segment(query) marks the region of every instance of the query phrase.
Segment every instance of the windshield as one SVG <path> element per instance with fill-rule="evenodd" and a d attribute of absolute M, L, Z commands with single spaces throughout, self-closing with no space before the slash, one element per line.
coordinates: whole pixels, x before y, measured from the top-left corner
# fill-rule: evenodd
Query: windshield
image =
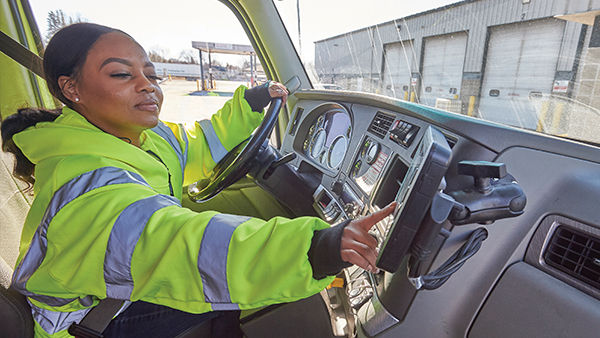
<path fill-rule="evenodd" d="M 529 130 L 596 143 L 600 143 L 600 87 L 598 65 L 600 57 L 600 28 L 596 16 L 600 8 L 588 8 L 587 4 L 565 0 L 525 0 L 433 1 L 411 2 L 388 0 L 372 1 L 345 1 L 277 0 L 276 5 L 315 89 L 359 91 L 383 95 Z"/>

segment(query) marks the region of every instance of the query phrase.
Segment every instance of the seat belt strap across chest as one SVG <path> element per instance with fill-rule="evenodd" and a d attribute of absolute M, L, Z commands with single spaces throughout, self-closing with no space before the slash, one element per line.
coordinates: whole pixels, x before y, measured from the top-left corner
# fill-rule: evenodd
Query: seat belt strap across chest
<path fill-rule="evenodd" d="M 42 58 L 32 52 L 6 34 L 0 30 L 0 51 L 7 55 L 9 57 L 33 72 L 39 76 L 43 78 L 44 76 L 42 62 L 43 64 Z"/>

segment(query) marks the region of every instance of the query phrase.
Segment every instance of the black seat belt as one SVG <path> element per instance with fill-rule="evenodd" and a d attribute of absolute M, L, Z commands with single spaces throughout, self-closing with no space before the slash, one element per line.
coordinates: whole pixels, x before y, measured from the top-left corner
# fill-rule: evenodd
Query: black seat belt
<path fill-rule="evenodd" d="M 44 77 L 43 68 L 42 64 L 43 64 L 42 58 L 32 52 L 21 44 L 16 41 L 9 36 L 4 33 L 5 32 L 0 31 L 0 51 L 7 55 L 9 57 L 33 72 L 34 73 L 43 78 Z"/>
<path fill-rule="evenodd" d="M 106 329 L 110 322 L 122 307 L 125 301 L 109 298 L 107 298 L 100 301 L 98 305 L 91 309 L 83 319 L 78 323 L 73 323 L 68 329 L 68 333 L 73 336 L 81 338 L 102 338 L 103 336 L 102 332 Z"/>

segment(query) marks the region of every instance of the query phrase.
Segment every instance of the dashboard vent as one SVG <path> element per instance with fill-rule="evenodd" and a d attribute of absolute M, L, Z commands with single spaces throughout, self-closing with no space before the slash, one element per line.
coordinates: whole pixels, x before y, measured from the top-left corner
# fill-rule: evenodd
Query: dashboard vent
<path fill-rule="evenodd" d="M 600 288 L 600 239 L 591 236 L 582 232 L 578 231 L 562 226 L 557 228 L 545 252 L 544 257 L 547 264 L 564 272 L 580 280 L 597 288 Z"/>
<path fill-rule="evenodd" d="M 394 116 L 389 115 L 379 112 L 378 112 L 369 126 L 368 130 L 380 138 L 384 138 L 394 120 Z"/>

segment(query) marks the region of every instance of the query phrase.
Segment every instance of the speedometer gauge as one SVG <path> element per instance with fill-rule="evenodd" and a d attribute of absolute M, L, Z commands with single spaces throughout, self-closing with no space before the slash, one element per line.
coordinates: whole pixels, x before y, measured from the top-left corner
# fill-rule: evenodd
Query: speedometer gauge
<path fill-rule="evenodd" d="M 318 159 L 324 148 L 325 143 L 326 139 L 326 133 L 324 129 L 319 129 L 313 137 L 311 141 L 310 150 L 310 154 L 313 158 Z"/>
<path fill-rule="evenodd" d="M 345 137 L 340 135 L 333 142 L 329 150 L 328 161 L 328 165 L 332 168 L 336 168 L 340 165 L 343 160 L 348 146 L 348 142 Z"/>

